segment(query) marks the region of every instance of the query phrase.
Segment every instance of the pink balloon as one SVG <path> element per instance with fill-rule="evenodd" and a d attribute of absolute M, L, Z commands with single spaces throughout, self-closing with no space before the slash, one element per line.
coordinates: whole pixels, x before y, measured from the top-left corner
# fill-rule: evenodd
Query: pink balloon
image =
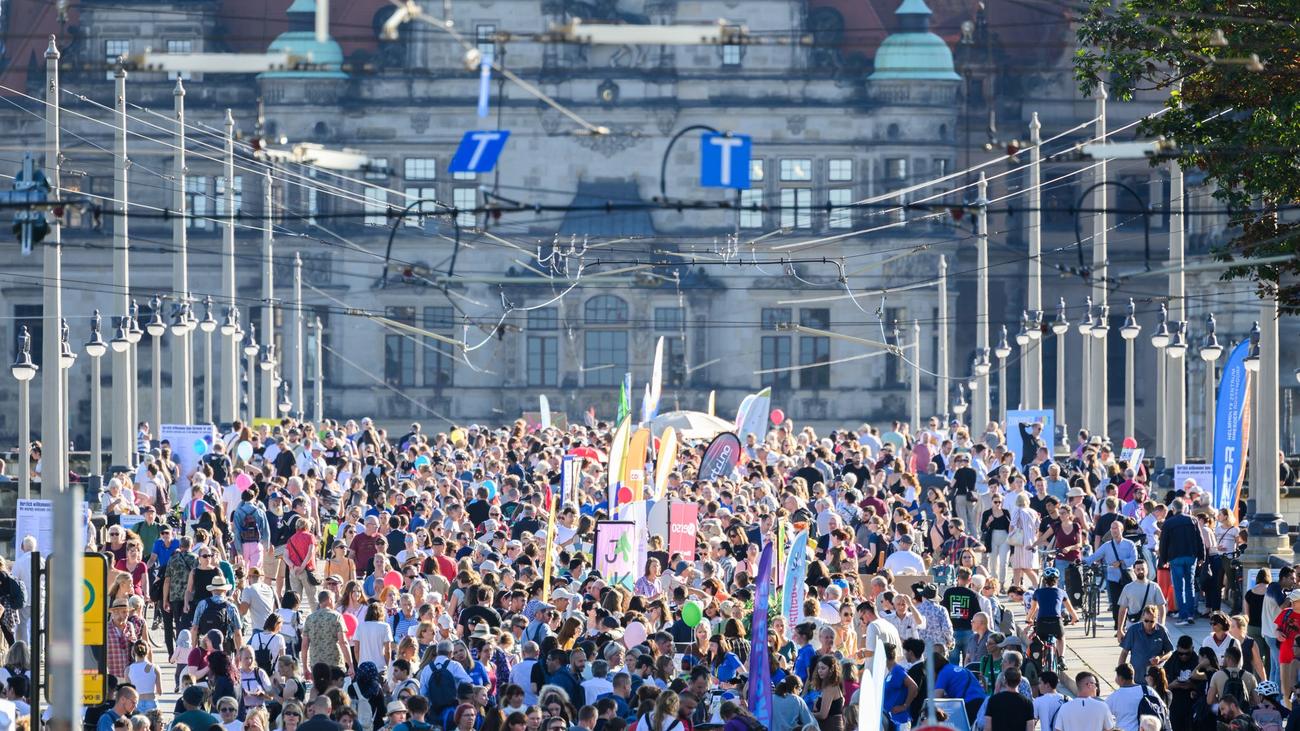
<path fill-rule="evenodd" d="M 623 640 L 625 645 L 630 648 L 639 645 L 645 641 L 647 637 L 647 631 L 645 626 L 639 621 L 633 621 L 626 627 Z"/>
<path fill-rule="evenodd" d="M 235 486 L 241 490 L 246 490 L 253 486 L 253 479 L 246 474 L 241 472 L 235 476 Z"/>
<path fill-rule="evenodd" d="M 772 410 L 770 414 L 771 421 L 776 425 L 782 424 L 785 419 L 785 414 L 781 409 L 777 408 Z"/>
<path fill-rule="evenodd" d="M 348 613 L 344 613 L 343 616 L 347 637 L 352 638 L 357 630 L 358 622 L 354 616 Z"/>
<path fill-rule="evenodd" d="M 1137 449 L 1137 444 L 1135 438 L 1131 437 L 1125 437 L 1122 443 L 1122 447 L 1126 449 Z"/>
<path fill-rule="evenodd" d="M 402 587 L 403 581 L 403 577 L 401 573 L 395 570 L 390 570 L 383 578 L 383 583 L 387 586 L 400 590 Z"/>

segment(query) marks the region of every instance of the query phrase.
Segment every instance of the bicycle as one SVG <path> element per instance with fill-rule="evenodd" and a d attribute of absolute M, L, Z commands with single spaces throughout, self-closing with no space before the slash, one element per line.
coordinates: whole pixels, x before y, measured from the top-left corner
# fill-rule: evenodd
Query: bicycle
<path fill-rule="evenodd" d="M 1097 633 L 1097 627 L 1100 610 L 1100 599 L 1102 589 L 1105 585 L 1106 579 L 1105 568 L 1090 563 L 1086 563 L 1081 566 L 1083 581 L 1084 600 L 1082 608 L 1084 617 L 1084 633 L 1095 639 Z"/>
<path fill-rule="evenodd" d="M 1061 673 L 1061 659 L 1057 646 L 1056 637 L 1039 635 L 1032 623 L 1026 627 L 1028 638 L 1028 642 L 1022 666 L 1022 675 L 1029 682 L 1031 687 L 1035 687 L 1041 673 L 1046 670 Z M 1063 618 L 1063 626 L 1068 625 Z"/>

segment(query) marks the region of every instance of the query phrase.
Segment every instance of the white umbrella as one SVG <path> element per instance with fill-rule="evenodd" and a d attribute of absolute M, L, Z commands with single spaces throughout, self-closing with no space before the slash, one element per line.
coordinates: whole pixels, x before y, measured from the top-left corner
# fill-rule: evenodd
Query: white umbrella
<path fill-rule="evenodd" d="M 674 411 L 659 415 L 651 421 L 652 434 L 658 438 L 667 427 L 674 427 L 680 439 L 697 440 L 708 440 L 721 433 L 732 431 L 734 425 L 728 421 L 699 411 Z"/>

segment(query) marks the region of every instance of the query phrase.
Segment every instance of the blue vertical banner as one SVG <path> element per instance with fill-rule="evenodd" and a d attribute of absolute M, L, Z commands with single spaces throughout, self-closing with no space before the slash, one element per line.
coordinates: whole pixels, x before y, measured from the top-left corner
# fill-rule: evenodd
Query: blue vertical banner
<path fill-rule="evenodd" d="M 808 561 L 807 550 L 809 537 L 807 529 L 799 532 L 794 539 L 787 558 L 781 601 L 781 610 L 786 619 L 787 640 L 796 625 L 803 621 L 803 605 L 806 593 L 806 574 Z"/>
<path fill-rule="evenodd" d="M 764 547 L 760 559 L 751 626 L 751 647 L 749 658 L 747 700 L 749 710 L 763 728 L 772 728 L 772 690 L 768 635 L 768 622 L 772 583 L 773 542 L 769 541 Z"/>
<path fill-rule="evenodd" d="M 1251 375 L 1244 365 L 1250 349 L 1249 341 L 1243 341 L 1232 350 L 1222 372 L 1217 397 L 1215 430 L 1213 446 L 1213 462 L 1214 470 L 1212 494 L 1215 508 L 1224 508 L 1235 511 L 1239 497 L 1249 442 L 1250 423 L 1248 388 Z"/>
<path fill-rule="evenodd" d="M 562 457 L 561 476 L 559 487 L 558 504 L 563 505 L 569 495 L 576 495 L 573 489 L 578 477 L 578 471 L 575 466 L 575 455 L 568 454 Z"/>
<path fill-rule="evenodd" d="M 477 110 L 478 117 L 483 118 L 488 116 L 489 112 L 491 72 L 494 56 L 493 50 L 487 50 L 482 53 L 480 64 L 479 92 Z"/>

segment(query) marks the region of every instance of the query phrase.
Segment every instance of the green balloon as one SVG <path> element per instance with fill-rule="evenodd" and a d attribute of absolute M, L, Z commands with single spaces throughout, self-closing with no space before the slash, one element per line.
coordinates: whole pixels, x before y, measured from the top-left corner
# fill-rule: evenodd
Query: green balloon
<path fill-rule="evenodd" d="M 703 610 L 701 604 L 694 600 L 690 600 L 684 604 L 681 611 L 682 619 L 687 626 L 693 628 L 699 624 L 703 618 Z"/>

